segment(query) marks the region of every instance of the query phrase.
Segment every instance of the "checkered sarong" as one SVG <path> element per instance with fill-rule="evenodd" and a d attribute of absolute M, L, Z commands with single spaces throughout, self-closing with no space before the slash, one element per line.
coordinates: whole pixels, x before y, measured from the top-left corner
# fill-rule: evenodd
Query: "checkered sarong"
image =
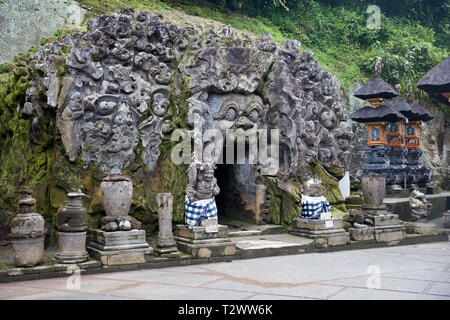
<path fill-rule="evenodd" d="M 325 197 L 314 197 L 302 196 L 301 207 L 302 205 L 301 218 L 316 220 L 320 220 L 322 214 L 329 213 L 331 214 L 331 205 Z"/>
<path fill-rule="evenodd" d="M 185 198 L 185 225 L 189 228 L 195 227 L 200 225 L 200 223 L 203 219 L 212 218 L 217 218 L 218 213 L 216 203 L 214 197 L 210 199 L 197 201 L 190 203 L 187 196 Z"/>

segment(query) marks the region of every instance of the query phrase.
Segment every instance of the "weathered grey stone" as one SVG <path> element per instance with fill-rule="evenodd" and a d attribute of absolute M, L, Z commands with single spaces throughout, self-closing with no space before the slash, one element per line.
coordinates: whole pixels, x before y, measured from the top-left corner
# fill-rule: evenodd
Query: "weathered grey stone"
<path fill-rule="evenodd" d="M 416 189 L 411 192 L 409 203 L 410 203 L 411 213 L 411 217 L 413 222 L 417 221 L 421 222 L 425 222 L 428 220 L 428 216 L 431 214 L 432 208 L 432 204 L 426 199 L 425 194 L 421 193 Z"/>
<path fill-rule="evenodd" d="M 57 227 L 59 231 L 68 232 L 81 232 L 87 230 L 87 210 L 83 207 L 82 203 L 82 199 L 87 196 L 79 190 L 76 191 L 68 193 L 69 202 L 67 206 L 57 213 L 57 218 L 58 220 Z"/>
<path fill-rule="evenodd" d="M 375 227 L 375 238 L 377 242 L 393 242 L 403 240 L 406 236 L 406 232 L 405 228 L 399 225 L 400 226 L 387 226 Z"/>
<path fill-rule="evenodd" d="M 86 250 L 86 232 L 58 232 L 58 252 L 55 254 L 54 259 L 55 263 L 69 264 L 80 263 L 84 262 L 88 260 L 88 254 Z"/>
<path fill-rule="evenodd" d="M 155 252 L 161 255 L 172 257 L 179 257 L 180 255 L 177 249 L 172 230 L 172 220 L 173 202 L 173 198 L 172 194 L 168 193 L 159 193 L 156 198 L 158 205 L 159 229 L 158 237 L 157 242 L 157 247 L 155 248 Z"/>
<path fill-rule="evenodd" d="M 318 230 L 341 229 L 343 229 L 343 220 L 337 218 L 329 220 L 319 220 L 305 219 L 297 218 L 293 220 L 295 229 L 299 229 L 314 230 L 312 231 Z"/>
<path fill-rule="evenodd" d="M 386 194 L 386 179 L 375 174 L 368 174 L 370 175 L 362 179 L 362 187 L 364 199 L 364 204 L 371 206 L 379 206 L 383 204 L 383 201 Z"/>
<path fill-rule="evenodd" d="M 15 253 L 15 258 L 14 262 L 16 266 L 23 267 L 30 267 L 34 266 L 38 264 L 42 261 L 44 250 L 44 236 L 37 237 L 27 237 L 23 238 L 11 239 L 12 247 Z"/>
<path fill-rule="evenodd" d="M 409 234 L 430 234 L 437 233 L 438 231 L 437 226 L 433 223 L 429 223 L 411 222 L 407 222 L 403 225 L 406 227 L 406 233 Z"/>
<path fill-rule="evenodd" d="M 107 232 L 111 232 L 118 231 L 119 229 L 119 225 L 114 221 L 110 222 L 109 222 L 103 225 L 102 226 L 102 230 L 106 231 Z"/>
<path fill-rule="evenodd" d="M 30 188 L 26 186 L 27 187 L 22 187 L 19 193 L 20 200 L 19 201 L 20 212 L 13 218 L 10 224 L 11 233 L 9 235 L 15 255 L 15 265 L 29 267 L 40 263 L 43 257 L 44 245 L 45 222 L 42 216 L 34 212 L 36 201 L 31 195 L 32 193 Z"/>
<path fill-rule="evenodd" d="M 350 243 L 349 233 L 343 229 L 343 220 L 341 219 L 322 220 L 300 219 L 294 219 L 294 228 L 290 233 L 294 235 L 308 238 L 315 239 L 315 246 L 318 248 L 324 248 L 345 245 Z"/>
<path fill-rule="evenodd" d="M 364 228 L 349 228 L 348 230 L 350 235 L 350 239 L 354 241 L 362 241 L 373 240 L 375 239 L 374 228 L 368 227 Z"/>
<path fill-rule="evenodd" d="M 93 230 L 93 241 L 88 245 L 87 249 L 91 256 L 101 261 L 105 265 L 144 263 L 145 261 L 145 255 L 151 254 L 154 250 L 146 242 L 144 230 L 121 231 L 111 232 L 105 232 L 98 230 Z"/>
<path fill-rule="evenodd" d="M 38 1 L 30 0 L 6 0 L 0 2 L 0 28 L 3 32 L 0 35 L 0 64 L 7 62 L 11 62 L 17 54 L 26 52 L 33 46 L 38 47 L 42 38 L 53 36 L 55 32 L 59 29 L 79 26 L 83 21 L 85 10 L 78 5 L 76 1 L 70 0 L 42 0 Z"/>
<path fill-rule="evenodd" d="M 183 225 L 177 225 L 176 228 L 176 236 L 194 240 L 214 239 L 221 238 L 228 238 L 228 227 L 223 225 L 219 225 L 219 231 L 216 233 L 206 233 L 206 228 L 204 227 L 193 227 L 192 230 Z"/>
<path fill-rule="evenodd" d="M 219 232 L 215 233 L 207 233 L 205 227 L 195 227 L 191 229 L 181 225 L 177 225 L 177 229 L 175 239 L 179 250 L 186 253 L 191 254 L 193 258 L 206 258 L 224 256 L 231 256 L 236 254 L 236 247 L 235 243 L 228 239 L 228 227 L 226 226 L 219 225 Z"/>
<path fill-rule="evenodd" d="M 131 205 L 132 198 L 133 192 L 133 185 L 129 178 L 122 176 L 116 175 L 106 177 L 101 185 L 103 206 L 107 215 L 116 217 L 128 215 Z"/>
<path fill-rule="evenodd" d="M 400 224 L 399 217 L 398 215 L 394 214 L 388 214 L 384 215 L 381 215 L 373 217 L 374 224 L 376 227 L 381 226 L 385 226 L 398 225 Z"/>

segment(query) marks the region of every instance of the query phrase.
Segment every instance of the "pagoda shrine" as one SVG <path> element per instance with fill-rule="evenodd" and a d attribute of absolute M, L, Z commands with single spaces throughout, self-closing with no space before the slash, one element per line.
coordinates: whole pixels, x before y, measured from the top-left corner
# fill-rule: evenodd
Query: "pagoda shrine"
<path fill-rule="evenodd" d="M 389 193 L 415 187 L 426 187 L 431 179 L 431 170 L 425 167 L 421 161 L 422 152 L 420 144 L 420 130 L 423 123 L 431 120 L 435 117 L 422 107 L 414 102 L 414 98 L 412 94 L 411 84 L 408 84 L 408 101 L 398 98 L 401 87 L 397 85 L 396 90 L 380 79 L 381 69 L 381 58 L 378 58 L 375 68 L 374 79 L 356 92 L 354 96 L 370 103 L 371 105 L 358 110 L 349 116 L 353 120 L 368 126 L 368 144 L 365 150 L 367 157 L 367 161 L 363 169 L 364 176 L 374 173 L 386 179 L 386 188 Z"/>

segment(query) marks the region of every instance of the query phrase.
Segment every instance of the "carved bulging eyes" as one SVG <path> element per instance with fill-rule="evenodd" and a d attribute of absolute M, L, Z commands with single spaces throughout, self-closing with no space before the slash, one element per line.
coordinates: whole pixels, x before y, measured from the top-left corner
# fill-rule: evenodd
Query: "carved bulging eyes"
<path fill-rule="evenodd" d="M 224 120 L 230 121 L 234 121 L 236 118 L 236 110 L 234 108 L 230 107 L 226 112 L 224 118 L 226 119 Z"/>
<path fill-rule="evenodd" d="M 257 110 L 255 109 L 251 111 L 250 111 L 247 116 L 249 120 L 253 121 L 251 122 L 256 122 L 258 120 L 259 116 L 259 114 Z"/>

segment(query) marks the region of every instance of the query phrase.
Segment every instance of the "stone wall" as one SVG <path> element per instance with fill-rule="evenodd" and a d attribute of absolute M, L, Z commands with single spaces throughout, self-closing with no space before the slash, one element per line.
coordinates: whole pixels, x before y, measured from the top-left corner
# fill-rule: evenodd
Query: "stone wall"
<path fill-rule="evenodd" d="M 39 46 L 42 38 L 53 36 L 57 29 L 79 27 L 83 21 L 85 10 L 72 0 L 4 0 L 0 2 L 0 44 L 0 63 L 9 62 L 19 53 L 26 53 L 33 46 Z"/>

